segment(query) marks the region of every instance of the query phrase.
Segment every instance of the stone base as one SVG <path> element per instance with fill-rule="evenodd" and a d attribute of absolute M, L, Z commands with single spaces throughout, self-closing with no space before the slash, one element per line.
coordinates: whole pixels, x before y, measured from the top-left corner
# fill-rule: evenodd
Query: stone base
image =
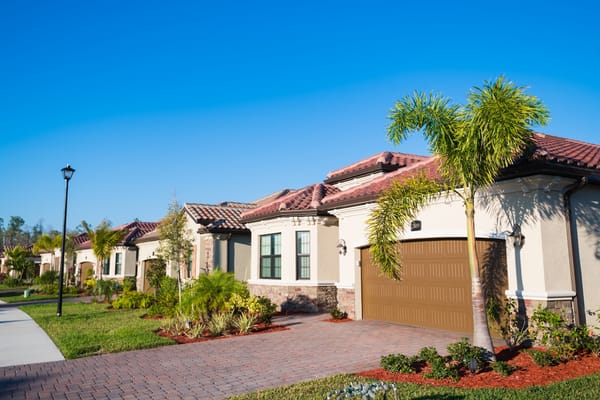
<path fill-rule="evenodd" d="M 347 313 L 349 318 L 356 319 L 355 298 L 355 289 L 347 289 L 337 288 L 337 298 L 338 308 L 342 311 Z"/>
<path fill-rule="evenodd" d="M 279 286 L 265 285 L 249 284 L 248 287 L 251 294 L 258 296 L 263 296 L 269 298 L 278 307 L 278 311 L 291 312 L 328 312 L 337 306 L 337 299 L 336 301 L 337 290 L 335 286 Z"/>

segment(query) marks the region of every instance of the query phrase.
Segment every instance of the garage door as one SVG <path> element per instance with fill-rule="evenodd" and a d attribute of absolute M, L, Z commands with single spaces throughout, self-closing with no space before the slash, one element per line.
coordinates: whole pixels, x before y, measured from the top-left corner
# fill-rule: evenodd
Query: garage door
<path fill-rule="evenodd" d="M 372 264 L 369 249 L 362 249 L 362 307 L 363 319 L 381 320 L 419 326 L 471 333 L 473 329 L 472 316 L 470 275 L 469 270 L 466 239 L 437 239 L 427 240 L 406 241 L 399 244 L 404 264 L 402 281 L 394 281 L 382 275 L 377 267 Z M 485 295 L 502 299 L 507 286 L 505 242 L 500 240 L 477 240 L 477 248 Z"/>

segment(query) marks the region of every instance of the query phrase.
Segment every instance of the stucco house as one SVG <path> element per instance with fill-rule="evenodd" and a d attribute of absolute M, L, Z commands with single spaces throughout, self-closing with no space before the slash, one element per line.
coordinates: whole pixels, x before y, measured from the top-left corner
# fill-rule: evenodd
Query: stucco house
<path fill-rule="evenodd" d="M 114 228 L 114 230 L 126 231 L 124 238 L 113 248 L 110 258 L 104 261 L 104 265 L 98 265 L 98 261 L 93 251 L 91 242 L 86 238 L 78 247 L 76 251 L 76 272 L 80 282 L 85 282 L 85 280 L 93 276 L 98 277 L 102 276 L 103 279 L 111 279 L 122 280 L 126 277 L 136 277 L 138 273 L 137 268 L 137 254 L 138 250 L 135 243 L 137 239 L 154 230 L 158 224 L 157 222 L 148 222 L 134 221 Z"/>
<path fill-rule="evenodd" d="M 406 229 L 401 241 L 404 266 L 402 281 L 394 281 L 383 277 L 370 262 L 367 221 L 378 197 L 392 182 L 422 173 L 433 178 L 438 176 L 438 163 L 435 157 L 411 155 L 394 152 L 383 152 L 329 173 L 325 181 L 294 192 L 244 213 L 241 219 L 252 232 L 251 268 L 249 286 L 253 293 L 267 295 L 282 307 L 326 310 L 336 305 L 355 319 L 375 319 L 466 332 L 472 332 L 470 277 L 466 254 L 466 226 L 462 202 L 454 194 L 442 194 L 424 209 Z M 574 322 L 598 325 L 596 313 L 600 308 L 600 292 L 595 289 L 600 281 L 600 146 L 536 132 L 532 147 L 497 179 L 492 187 L 478 194 L 476 213 L 476 231 L 478 251 L 487 295 L 515 298 L 522 312 L 529 314 L 539 305 L 564 311 Z"/>
<path fill-rule="evenodd" d="M 240 221 L 241 213 L 254 208 L 255 204 L 232 202 L 223 202 L 218 204 L 209 204 L 187 203 L 183 206 L 187 220 L 187 229 L 193 242 L 191 258 L 182 273 L 183 280 L 193 279 L 200 275 L 218 269 L 233 273 L 238 280 L 246 281 L 250 274 L 250 232 Z M 149 290 L 147 272 L 153 262 L 157 260 L 160 243 L 158 231 L 156 229 L 138 238 L 135 243 L 139 250 L 138 259 L 139 272 L 137 284 L 138 290 Z M 175 277 L 178 272 L 167 263 L 167 275 Z"/>

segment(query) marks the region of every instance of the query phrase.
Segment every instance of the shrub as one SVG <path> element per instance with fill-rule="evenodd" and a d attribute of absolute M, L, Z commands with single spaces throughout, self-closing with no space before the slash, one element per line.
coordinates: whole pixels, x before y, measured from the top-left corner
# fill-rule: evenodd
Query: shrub
<path fill-rule="evenodd" d="M 177 310 L 178 296 L 178 286 L 177 279 L 166 276 L 164 276 L 161 280 L 157 291 L 155 304 L 149 308 L 149 314 L 151 315 L 174 316 Z"/>
<path fill-rule="evenodd" d="M 464 337 L 458 342 L 449 344 L 447 347 L 448 352 L 452 360 L 458 362 L 461 367 L 469 368 L 469 364 L 473 359 L 476 363 L 476 369 L 481 369 L 485 365 L 487 360 L 486 357 L 487 350 L 483 348 L 471 345 L 466 337 Z"/>
<path fill-rule="evenodd" d="M 439 355 L 436 348 L 434 347 L 425 347 L 421 349 L 420 350 L 418 354 L 419 358 L 424 361 L 430 363 L 439 356 Z"/>
<path fill-rule="evenodd" d="M 503 361 L 498 361 L 491 364 L 492 370 L 504 376 L 509 376 L 513 372 L 518 369 L 517 367 L 509 365 L 507 362 Z"/>
<path fill-rule="evenodd" d="M 204 314 L 206 320 L 210 321 L 213 314 L 221 313 L 227 310 L 227 304 L 235 292 L 242 297 L 249 297 L 246 286 L 241 282 L 236 280 L 233 274 L 224 272 L 219 270 L 215 270 L 208 274 L 203 274 L 185 291 L 184 306 L 187 310 Z"/>
<path fill-rule="evenodd" d="M 541 344 L 547 347 L 548 351 L 554 353 L 560 360 L 570 360 L 580 353 L 597 352 L 599 347 L 598 338 L 591 334 L 590 330 L 584 325 L 572 327 L 567 324 L 563 316 L 558 313 L 538 307 L 531 318 L 533 327 L 532 331 L 534 335 Z"/>
<path fill-rule="evenodd" d="M 233 324 L 240 334 L 247 334 L 251 329 L 254 325 L 256 321 L 256 317 L 251 314 L 239 314 L 234 320 Z"/>
<path fill-rule="evenodd" d="M 546 351 L 532 349 L 528 350 L 528 354 L 532 357 L 533 361 L 539 366 L 545 367 L 546 366 L 554 366 L 559 364 L 559 358 L 555 356 L 551 353 Z"/>
<path fill-rule="evenodd" d="M 110 303 L 111 299 L 113 295 L 116 291 L 118 287 L 116 281 L 112 280 L 97 280 L 93 290 L 94 295 L 99 296 L 104 296 L 104 303 Z"/>
<path fill-rule="evenodd" d="M 380 366 L 387 371 L 398 373 L 415 373 L 416 369 L 415 365 L 419 360 L 417 356 L 409 357 L 405 355 L 401 354 L 391 354 L 386 356 L 382 356 L 380 360 Z"/>
<path fill-rule="evenodd" d="M 499 304 L 492 298 L 490 298 L 486 309 L 488 316 L 495 320 L 498 325 L 497 329 L 504 340 L 511 350 L 529 340 L 529 335 L 527 329 L 527 323 L 525 319 L 520 317 L 518 313 L 518 305 L 514 299 L 506 299 L 503 305 Z"/>
<path fill-rule="evenodd" d="M 129 276 L 124 278 L 122 284 L 123 293 L 127 293 L 129 292 L 136 291 L 136 278 L 134 277 Z"/>
<path fill-rule="evenodd" d="M 232 314 L 228 313 L 217 313 L 213 314 L 207 325 L 208 330 L 212 336 L 220 336 L 224 334 L 228 330 L 231 325 L 232 319 Z"/>
<path fill-rule="evenodd" d="M 154 301 L 154 296 L 149 294 L 135 291 L 126 292 L 112 302 L 113 308 L 118 309 L 140 309 L 138 308 L 147 309 L 152 305 Z"/>
<path fill-rule="evenodd" d="M 53 270 L 48 270 L 50 271 L 46 271 L 40 276 L 35 278 L 35 283 L 41 285 L 48 285 L 57 284 L 59 280 L 59 274 L 58 272 Z"/>
<path fill-rule="evenodd" d="M 8 276 L 4 279 L 3 284 L 4 284 L 8 287 L 17 287 L 22 285 L 23 284 L 21 280 L 19 279 Z"/>
<path fill-rule="evenodd" d="M 455 381 L 459 381 L 459 372 L 456 366 L 449 363 L 442 357 L 438 355 L 437 357 L 433 357 L 429 364 L 432 370 L 424 374 L 425 379 L 426 378 L 441 379 L 450 378 Z"/>
<path fill-rule="evenodd" d="M 4 283 L 4 280 L 9 276 L 6 273 L 2 272 L 0 272 L 0 283 Z"/>
<path fill-rule="evenodd" d="M 92 294 L 97 283 L 97 280 L 90 278 L 92 279 L 86 279 L 84 282 L 84 290 L 86 294 Z"/>
<path fill-rule="evenodd" d="M 340 319 L 344 319 L 348 317 L 348 316 L 347 312 L 343 312 L 337 308 L 337 307 L 330 310 L 330 313 L 333 319 L 339 320 Z"/>

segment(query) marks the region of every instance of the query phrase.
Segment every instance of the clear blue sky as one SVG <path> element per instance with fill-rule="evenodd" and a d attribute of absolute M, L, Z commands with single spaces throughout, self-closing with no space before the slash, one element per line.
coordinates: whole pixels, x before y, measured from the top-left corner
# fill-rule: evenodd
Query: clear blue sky
<path fill-rule="evenodd" d="M 385 141 L 387 115 L 395 100 L 415 90 L 439 91 L 462 103 L 469 89 L 502 74 L 541 98 L 551 111 L 553 121 L 541 131 L 595 143 L 600 143 L 600 30 L 598 6 L 592 1 L 562 2 L 534 1 L 471 2 L 459 1 L 209 1 L 60 1 L 3 0 L 0 5 L 0 217 L 21 216 L 31 226 L 41 221 L 46 229 L 62 227 L 64 184 L 60 171 L 68 162 L 77 170 L 70 184 L 68 226 L 75 227 L 83 218 L 95 226 L 105 217 L 116 225 L 136 219 L 155 221 L 165 215 L 169 201 L 212 203 L 228 200 L 248 202 L 283 188 L 297 188 L 323 180 L 330 171 L 386 149 L 423 154 L 428 152 L 418 137 L 396 148 Z"/>

